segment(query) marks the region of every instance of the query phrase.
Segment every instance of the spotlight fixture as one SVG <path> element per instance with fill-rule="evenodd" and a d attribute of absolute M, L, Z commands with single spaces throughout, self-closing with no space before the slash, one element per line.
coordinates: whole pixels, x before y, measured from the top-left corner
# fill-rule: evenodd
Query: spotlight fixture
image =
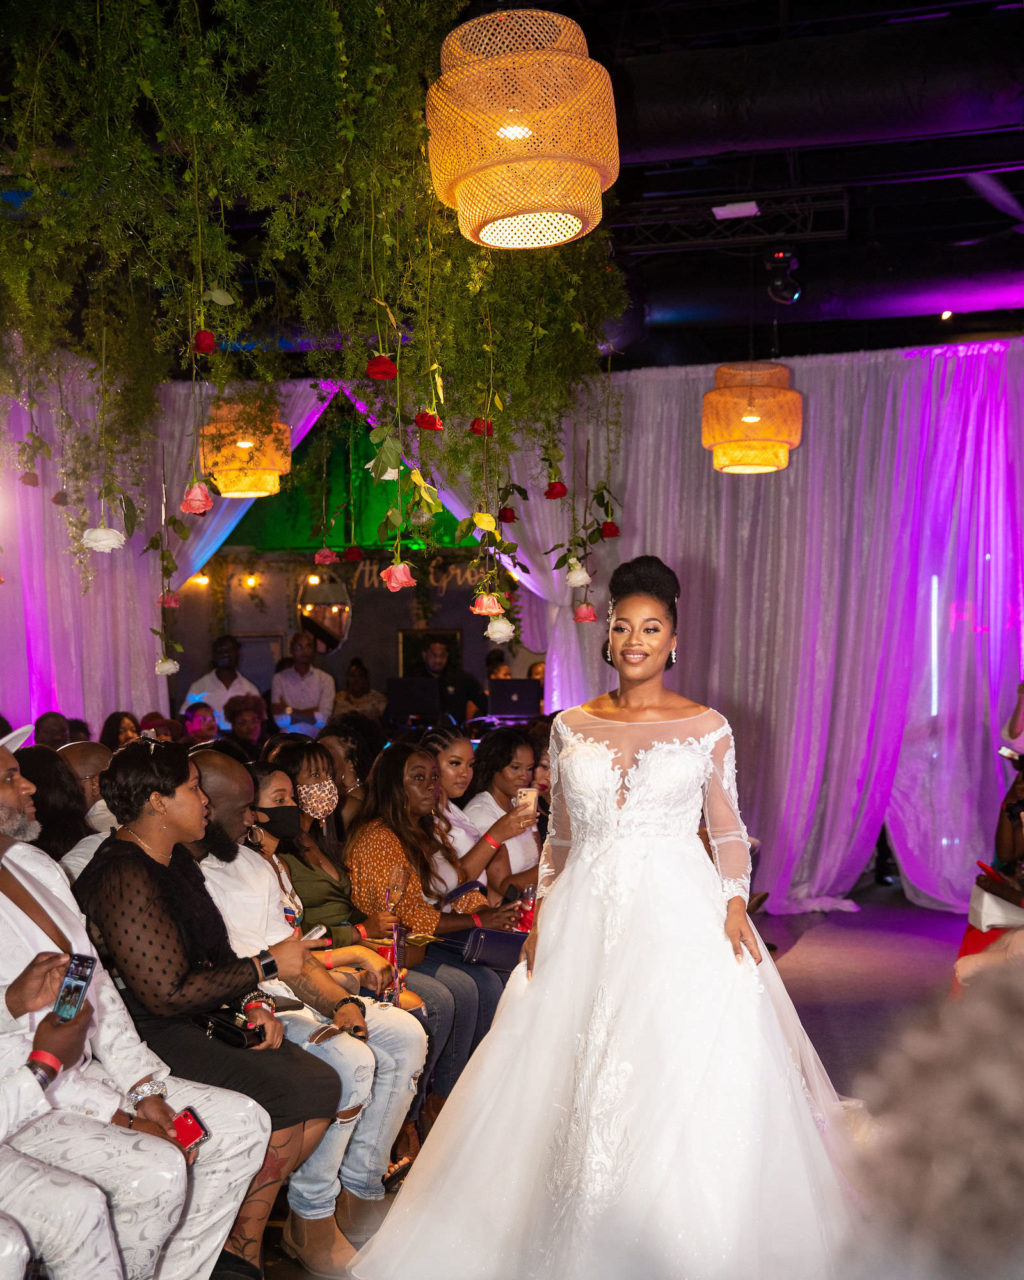
<path fill-rule="evenodd" d="M 779 305 L 792 305 L 800 298 L 802 291 L 801 285 L 791 273 L 799 267 L 798 258 L 792 250 L 786 247 L 780 247 L 772 251 L 765 259 L 765 268 L 770 274 L 767 292 L 770 298 Z"/>
<path fill-rule="evenodd" d="M 940 319 L 944 321 L 949 321 L 952 317 L 954 313 L 950 310 L 944 310 L 941 314 Z"/>

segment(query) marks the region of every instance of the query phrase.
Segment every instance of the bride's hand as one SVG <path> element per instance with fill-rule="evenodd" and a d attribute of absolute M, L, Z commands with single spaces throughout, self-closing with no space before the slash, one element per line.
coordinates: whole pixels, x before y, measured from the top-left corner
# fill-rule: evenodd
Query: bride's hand
<path fill-rule="evenodd" d="M 535 927 L 527 936 L 524 942 L 522 950 L 520 954 L 520 959 L 525 960 L 527 968 L 527 978 L 533 977 L 532 976 L 538 939 L 538 932 Z"/>
<path fill-rule="evenodd" d="M 762 958 L 756 935 L 747 915 L 744 901 L 738 897 L 730 900 L 725 923 L 725 933 L 732 947 L 737 963 L 742 962 L 745 948 L 757 965 L 761 963 Z"/>

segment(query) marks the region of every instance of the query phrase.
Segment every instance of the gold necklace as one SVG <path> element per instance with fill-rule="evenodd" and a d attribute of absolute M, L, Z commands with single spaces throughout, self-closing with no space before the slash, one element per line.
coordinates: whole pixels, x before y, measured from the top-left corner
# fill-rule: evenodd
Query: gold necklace
<path fill-rule="evenodd" d="M 169 865 L 170 858 L 163 859 L 132 827 L 126 825 L 125 829 L 152 858 L 165 866 Z"/>

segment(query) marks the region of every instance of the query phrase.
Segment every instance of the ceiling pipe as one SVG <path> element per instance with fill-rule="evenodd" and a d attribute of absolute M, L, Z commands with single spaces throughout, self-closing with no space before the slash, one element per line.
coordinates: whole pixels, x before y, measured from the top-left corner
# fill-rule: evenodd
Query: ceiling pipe
<path fill-rule="evenodd" d="M 1024 122 L 1024 10 L 993 13 L 982 21 L 946 20 L 879 26 L 862 31 L 736 47 L 638 56 L 620 61 L 612 70 L 618 119 L 621 164 L 632 165 L 742 152 L 919 138 L 1016 128 Z"/>

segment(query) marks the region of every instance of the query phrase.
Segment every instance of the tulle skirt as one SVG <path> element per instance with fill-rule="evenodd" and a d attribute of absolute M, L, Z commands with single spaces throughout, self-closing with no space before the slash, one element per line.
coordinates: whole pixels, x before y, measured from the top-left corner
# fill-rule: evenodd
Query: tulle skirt
<path fill-rule="evenodd" d="M 360 1280 L 824 1280 L 836 1273 L 848 1226 L 848 1195 L 842 1180 L 841 1108 L 766 951 L 761 965 L 737 962 L 723 932 L 725 910 L 717 875 L 697 837 L 645 841 L 640 858 L 625 840 L 590 859 L 576 852 L 544 903 L 536 967 L 530 981 L 522 965 L 512 974 L 491 1030 L 462 1075 L 380 1231 L 358 1255 L 351 1273 Z"/>

